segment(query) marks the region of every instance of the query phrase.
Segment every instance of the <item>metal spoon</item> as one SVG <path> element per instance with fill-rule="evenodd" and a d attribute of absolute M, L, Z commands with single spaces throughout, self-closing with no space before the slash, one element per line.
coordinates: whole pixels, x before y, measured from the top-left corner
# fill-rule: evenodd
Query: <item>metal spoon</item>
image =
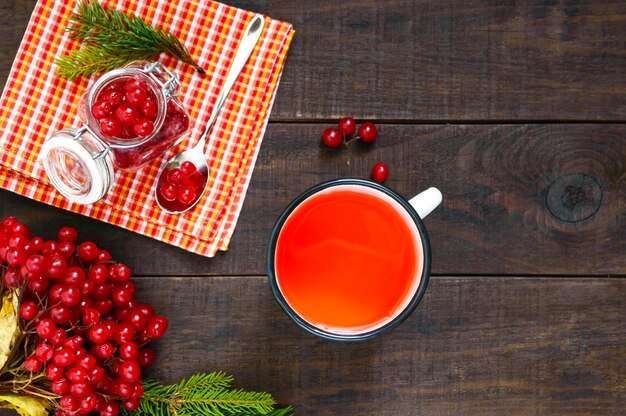
<path fill-rule="evenodd" d="M 211 114 L 210 118 L 198 142 L 194 147 L 179 154 L 171 158 L 160 174 L 155 191 L 155 194 L 158 205 L 165 211 L 169 213 L 182 213 L 195 206 L 207 188 L 208 178 L 208 167 L 204 152 L 205 145 L 210 132 L 223 105 L 227 98 L 232 87 L 252 52 L 259 39 L 264 27 L 264 17 L 256 15 L 248 24 L 239 45 L 223 86 L 221 90 Z M 167 174 L 169 170 L 180 167 L 185 161 L 189 161 L 193 163 L 204 179 L 204 183 L 202 190 L 191 204 L 185 205 L 180 209 L 175 209 L 165 208 L 169 205 L 174 205 L 178 206 L 182 204 L 174 204 L 164 199 L 159 190 L 159 184 L 162 183 L 162 176 Z"/>

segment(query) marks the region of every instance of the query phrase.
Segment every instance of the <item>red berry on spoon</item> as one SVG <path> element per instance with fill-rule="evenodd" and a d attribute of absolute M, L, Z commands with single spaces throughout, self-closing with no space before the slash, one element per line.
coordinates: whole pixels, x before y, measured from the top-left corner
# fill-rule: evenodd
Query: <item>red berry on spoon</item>
<path fill-rule="evenodd" d="M 350 117 L 344 117 L 339 121 L 338 128 L 345 136 L 351 136 L 355 131 L 356 127 L 356 123 L 354 118 Z"/>
<path fill-rule="evenodd" d="M 188 205 L 192 203 L 196 197 L 196 192 L 194 186 L 190 184 L 186 184 L 179 187 L 177 193 L 177 197 L 178 201 L 185 205 Z"/>
<path fill-rule="evenodd" d="M 167 175 L 167 181 L 175 185 L 180 185 L 184 182 L 184 178 L 185 178 L 180 168 L 172 168 L 174 169 L 170 169 Z"/>
<path fill-rule="evenodd" d="M 322 135 L 322 139 L 325 145 L 329 147 L 335 147 L 340 146 L 343 140 L 343 136 L 341 132 L 338 128 L 334 128 L 330 127 L 323 131 Z"/>
<path fill-rule="evenodd" d="M 371 143 L 376 139 L 377 135 L 377 128 L 373 123 L 369 122 L 365 122 L 359 127 L 358 134 L 362 141 L 366 143 Z"/>
<path fill-rule="evenodd" d="M 207 176 L 202 174 L 198 171 L 197 170 L 192 173 L 192 174 L 188 176 L 187 181 L 189 182 L 185 182 L 190 184 L 196 188 L 197 194 L 201 193 L 204 188 L 206 184 L 207 178 Z"/>
<path fill-rule="evenodd" d="M 190 177 L 196 170 L 196 166 L 190 161 L 186 161 L 181 164 L 180 169 L 181 173 L 186 177 Z"/>
<path fill-rule="evenodd" d="M 377 162 L 374 166 L 371 173 L 371 176 L 374 181 L 378 183 L 382 183 L 387 179 L 389 172 L 388 168 L 386 164 L 382 162 Z"/>
<path fill-rule="evenodd" d="M 167 182 L 161 186 L 159 190 L 161 194 L 166 201 L 173 201 L 176 199 L 177 191 L 177 186 L 171 183 Z"/>

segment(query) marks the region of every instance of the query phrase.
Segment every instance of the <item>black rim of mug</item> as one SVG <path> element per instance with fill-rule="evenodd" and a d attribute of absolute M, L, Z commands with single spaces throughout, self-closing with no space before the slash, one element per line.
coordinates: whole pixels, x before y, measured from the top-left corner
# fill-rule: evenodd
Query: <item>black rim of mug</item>
<path fill-rule="evenodd" d="M 315 185 L 296 197 L 285 209 L 279 217 L 271 233 L 266 259 L 266 267 L 270 286 L 276 300 L 284 311 L 298 326 L 312 334 L 330 341 L 364 341 L 374 338 L 391 331 L 403 322 L 414 310 L 420 302 L 426 290 L 430 275 L 430 267 L 431 259 L 429 238 L 423 222 L 415 210 L 408 201 L 390 188 L 368 180 L 351 178 L 349 179 L 335 179 Z M 278 286 L 275 270 L 275 253 L 278 237 L 285 222 L 296 207 L 311 195 L 328 188 L 340 185 L 355 185 L 364 186 L 381 191 L 395 200 L 409 213 L 417 228 L 422 242 L 424 262 L 421 279 L 417 289 L 412 299 L 399 315 L 383 326 L 369 332 L 357 334 L 338 334 L 321 330 L 303 319 L 293 310 L 284 297 Z"/>

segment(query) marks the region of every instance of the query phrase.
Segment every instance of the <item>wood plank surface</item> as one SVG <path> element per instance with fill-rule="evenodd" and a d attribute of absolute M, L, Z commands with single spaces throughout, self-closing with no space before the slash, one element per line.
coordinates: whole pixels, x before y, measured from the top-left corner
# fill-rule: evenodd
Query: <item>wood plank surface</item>
<path fill-rule="evenodd" d="M 617 0 L 524 0 L 515 2 L 435 0 L 223 0 L 229 4 L 293 23 L 296 31 L 270 121 L 230 250 L 210 260 L 107 224 L 61 210 L 0 190 L 0 217 L 15 215 L 36 233 L 51 239 L 62 224 L 76 226 L 83 240 L 93 240 L 133 269 L 139 299 L 152 304 L 170 319 L 170 331 L 156 346 L 160 358 L 149 374 L 169 383 L 198 371 L 223 370 L 235 376 L 239 388 L 269 390 L 283 404 L 292 404 L 298 415 L 594 415 L 623 415 L 626 408 L 626 278 L 626 261 L 626 2 Z M 353 344 L 329 343 L 309 335 L 293 324 L 275 303 L 265 277 L 265 252 L 272 225 L 284 207 L 297 195 L 317 182 L 342 177 L 367 178 L 374 162 L 385 161 L 392 171 L 386 184 L 408 198 L 428 186 L 438 186 L 444 194 L 444 204 L 425 220 L 432 246 L 433 275 L 425 298 L 410 318 L 391 333 L 370 342 Z M 4 85 L 36 0 L 1 0 L 0 5 L 0 88 Z M 374 145 L 351 144 L 349 148 L 329 149 L 320 145 L 320 133 L 342 115 L 379 120 L 379 137 Z"/>
<path fill-rule="evenodd" d="M 423 301 L 409 318 L 394 331 L 370 342 L 353 344 L 329 343 L 309 335 L 294 325 L 274 301 L 265 277 L 248 277 L 202 278 L 137 278 L 138 299 L 146 300 L 170 318 L 170 332 L 158 343 L 159 363 L 151 374 L 163 380 L 173 381 L 199 370 L 222 370 L 233 374 L 241 387 L 262 387 L 272 392 L 281 403 L 292 403 L 298 415 L 477 415 L 623 415 L 626 403 L 626 323 L 624 319 L 625 279 L 586 279 L 445 277 L 432 279 Z"/>
<path fill-rule="evenodd" d="M 552 119 L 563 120 L 624 119 L 626 114 L 626 84 L 614 80 L 622 79 L 626 65 L 626 4 L 622 1 L 554 0 L 499 1 L 483 0 L 456 1 L 374 0 L 321 1 L 317 0 L 291 1 L 232 0 L 225 3 L 258 11 L 294 24 L 296 33 L 273 114 L 276 119 L 323 118 L 354 115 L 360 118 L 423 120 L 537 120 Z"/>
<path fill-rule="evenodd" d="M 281 404 L 293 404 L 297 415 L 456 416 L 546 415 L 555 416 L 590 415 L 622 415 L 626 404 L 626 324 L 624 318 L 625 279 L 564 278 L 432 277 L 423 301 L 409 318 L 393 331 L 380 338 L 363 343 L 335 343 L 323 341 L 306 333 L 290 321 L 274 300 L 265 277 L 245 276 L 198 278 L 183 277 L 136 278 L 137 299 L 151 304 L 171 320 L 167 335 L 154 344 L 158 354 L 157 363 L 147 374 L 167 382 L 174 382 L 197 371 L 223 370 L 235 376 L 237 387 L 268 390 Z M 13 416 L 14 412 L 0 410 L 0 414 Z"/>
<path fill-rule="evenodd" d="M 444 194 L 444 204 L 426 219 L 433 251 L 433 274 L 554 275 L 626 275 L 626 127 L 622 125 L 574 124 L 516 125 L 380 125 L 379 137 L 372 147 L 353 142 L 348 149 L 329 149 L 321 146 L 319 136 L 325 125 L 297 124 L 273 124 L 268 128 L 242 212 L 229 251 L 209 260 L 121 229 L 34 203 L 4 191 L 0 192 L 0 216 L 16 215 L 39 233 L 52 237 L 59 224 L 74 224 L 79 230 L 82 238 L 94 240 L 125 261 L 140 275 L 260 275 L 265 273 L 264 257 L 271 229 L 283 208 L 301 192 L 318 182 L 341 177 L 368 177 L 372 166 L 380 159 L 388 164 L 391 172 L 386 184 L 408 198 L 430 186 L 438 186 Z M 149 253 L 160 253 L 147 262 Z"/>
<path fill-rule="evenodd" d="M 296 33 L 272 115 L 274 120 L 319 119 L 349 115 L 362 118 L 421 120 L 624 120 L 626 115 L 626 84 L 622 82 L 626 60 L 626 5 L 623 1 L 565 0 L 529 0 L 514 2 L 496 2 L 488 0 L 455 1 L 369 0 L 322 1 L 318 0 L 230 0 L 225 3 L 266 14 L 293 23 Z M 5 81 L 35 0 L 3 0 L 0 11 L 0 81 Z"/>

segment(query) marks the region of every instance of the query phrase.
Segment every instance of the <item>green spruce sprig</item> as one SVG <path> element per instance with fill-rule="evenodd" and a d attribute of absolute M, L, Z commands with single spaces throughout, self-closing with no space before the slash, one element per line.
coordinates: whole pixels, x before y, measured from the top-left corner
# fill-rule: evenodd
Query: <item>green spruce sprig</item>
<path fill-rule="evenodd" d="M 175 35 L 160 28 L 155 28 L 134 14 L 128 15 L 120 11 L 110 8 L 105 8 L 94 0 L 79 1 L 76 12 L 70 19 L 68 30 L 71 34 L 72 39 L 84 41 L 83 45 L 80 49 L 72 51 L 68 54 L 57 58 L 56 63 L 58 67 L 57 74 L 70 80 L 76 77 L 107 71 L 136 60 L 152 60 L 161 52 L 165 52 L 182 61 L 193 66 L 202 76 L 206 72 L 197 64 L 186 48 Z"/>
<path fill-rule="evenodd" d="M 132 413 L 122 409 L 122 415 L 126 416 L 135 415 L 165 416 L 173 415 L 180 416 L 253 416 L 263 415 L 270 416 L 289 416 L 294 414 L 291 407 L 275 409 L 276 402 L 269 393 L 261 392 L 253 392 L 231 388 L 233 377 L 221 372 L 216 372 L 208 374 L 202 373 L 195 374 L 187 379 L 173 385 L 164 385 L 152 380 L 147 380 L 143 382 L 144 393 L 140 401 L 140 408 Z"/>

